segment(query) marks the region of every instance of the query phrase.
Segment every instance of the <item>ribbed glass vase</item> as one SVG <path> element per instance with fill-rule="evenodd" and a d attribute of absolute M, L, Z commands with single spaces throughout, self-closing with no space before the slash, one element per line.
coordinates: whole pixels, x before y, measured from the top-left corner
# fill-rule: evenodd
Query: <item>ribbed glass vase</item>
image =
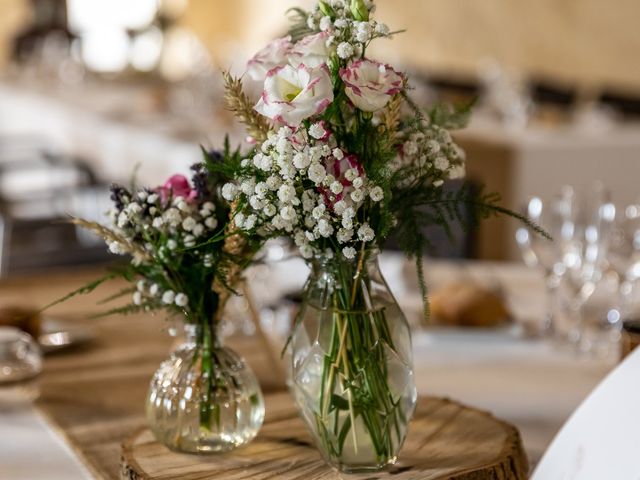
<path fill-rule="evenodd" d="M 146 408 L 149 426 L 157 439 L 172 450 L 190 453 L 204 453 L 226 452 L 249 442 L 256 436 L 263 422 L 265 410 L 263 397 L 256 377 L 244 360 L 232 350 L 221 345 L 218 335 L 210 331 L 211 327 L 201 324 L 184 324 L 185 341 L 175 349 L 171 356 L 161 364 L 151 380 Z"/>
<path fill-rule="evenodd" d="M 317 257 L 312 262 L 312 269 L 305 291 L 303 304 L 292 339 L 292 371 L 291 386 L 298 408 L 322 455 L 329 464 L 346 473 L 375 471 L 395 462 L 404 441 L 417 399 L 413 370 L 410 329 L 406 320 L 380 272 L 376 252 L 368 250 L 352 261 L 341 258 Z"/>

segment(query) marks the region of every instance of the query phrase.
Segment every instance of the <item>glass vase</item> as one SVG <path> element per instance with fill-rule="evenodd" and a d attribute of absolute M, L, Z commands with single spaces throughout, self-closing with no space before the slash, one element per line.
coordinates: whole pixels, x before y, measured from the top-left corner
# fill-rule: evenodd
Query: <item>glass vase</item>
<path fill-rule="evenodd" d="M 169 358 L 161 364 L 151 380 L 146 407 L 146 413 L 150 429 L 158 440 L 172 450 L 190 453 L 207 453 L 226 452 L 249 442 L 256 436 L 263 422 L 265 410 L 263 398 L 259 384 L 253 372 L 243 359 L 231 349 L 222 346 L 217 335 L 211 332 L 211 327 L 205 324 L 185 324 L 185 341 L 177 347 Z"/>
<path fill-rule="evenodd" d="M 291 386 L 298 408 L 321 454 L 330 465 L 345 473 L 354 473 L 379 470 L 395 462 L 404 441 L 417 399 L 413 370 L 411 336 L 408 323 L 380 273 L 376 252 L 363 252 L 353 262 L 342 258 L 317 257 L 311 262 L 312 270 L 306 286 L 303 303 L 292 338 L 292 373 Z"/>

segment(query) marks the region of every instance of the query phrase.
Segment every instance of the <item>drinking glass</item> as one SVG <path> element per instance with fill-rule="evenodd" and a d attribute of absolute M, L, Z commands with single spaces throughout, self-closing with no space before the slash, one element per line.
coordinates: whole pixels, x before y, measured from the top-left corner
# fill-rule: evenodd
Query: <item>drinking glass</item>
<path fill-rule="evenodd" d="M 548 240 L 525 226 L 518 228 L 515 236 L 525 264 L 532 268 L 541 268 L 544 274 L 546 291 L 546 309 L 545 318 L 540 329 L 540 334 L 547 335 L 556 333 L 557 290 L 565 270 L 563 262 L 563 246 L 573 235 L 575 220 L 574 190 L 570 187 L 563 187 L 559 193 L 552 200 L 545 202 L 539 197 L 531 197 L 526 204 L 525 211 L 527 217 L 547 231 L 553 237 L 553 241 Z"/>

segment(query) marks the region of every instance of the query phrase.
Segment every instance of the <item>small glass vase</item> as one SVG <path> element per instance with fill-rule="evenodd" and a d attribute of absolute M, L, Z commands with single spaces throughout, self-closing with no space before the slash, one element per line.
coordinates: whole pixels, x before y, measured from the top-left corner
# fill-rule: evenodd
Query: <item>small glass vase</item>
<path fill-rule="evenodd" d="M 305 289 L 304 300 L 292 338 L 292 357 L 291 386 L 298 408 L 322 455 L 329 464 L 346 474 L 379 470 L 395 462 L 407 433 L 407 429 L 417 401 L 409 326 L 380 272 L 376 252 L 369 251 L 352 261 L 341 258 L 317 257 L 311 263 L 312 270 Z"/>
<path fill-rule="evenodd" d="M 171 356 L 161 364 L 151 380 L 146 407 L 148 424 L 156 439 L 174 451 L 205 454 L 229 451 L 249 442 L 256 436 L 263 422 L 265 413 L 264 402 L 259 384 L 252 370 L 237 353 L 221 345 L 218 334 L 211 334 L 212 327 L 199 324 L 184 324 L 185 341 L 175 349 Z"/>

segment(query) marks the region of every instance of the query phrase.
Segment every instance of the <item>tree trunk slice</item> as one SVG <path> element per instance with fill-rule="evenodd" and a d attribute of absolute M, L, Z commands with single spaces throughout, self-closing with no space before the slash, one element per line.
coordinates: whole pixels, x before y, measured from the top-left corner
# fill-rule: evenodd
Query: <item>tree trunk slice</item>
<path fill-rule="evenodd" d="M 221 479 L 228 480 L 326 480 L 352 477 L 338 474 L 322 460 L 287 394 L 277 394 L 266 397 L 267 417 L 258 437 L 250 444 L 232 452 L 214 455 L 195 455 L 175 453 L 158 443 L 148 429 L 140 430 L 125 441 L 122 448 L 121 467 L 122 478 L 128 480 L 165 480 L 179 478 L 185 480 Z M 527 478 L 528 464 L 518 431 L 511 425 L 495 418 L 488 413 L 468 407 L 444 398 L 424 397 L 420 400 L 398 463 L 384 472 L 353 476 L 363 480 L 393 479 L 398 480 L 446 479 L 465 480 L 506 480 Z"/>

